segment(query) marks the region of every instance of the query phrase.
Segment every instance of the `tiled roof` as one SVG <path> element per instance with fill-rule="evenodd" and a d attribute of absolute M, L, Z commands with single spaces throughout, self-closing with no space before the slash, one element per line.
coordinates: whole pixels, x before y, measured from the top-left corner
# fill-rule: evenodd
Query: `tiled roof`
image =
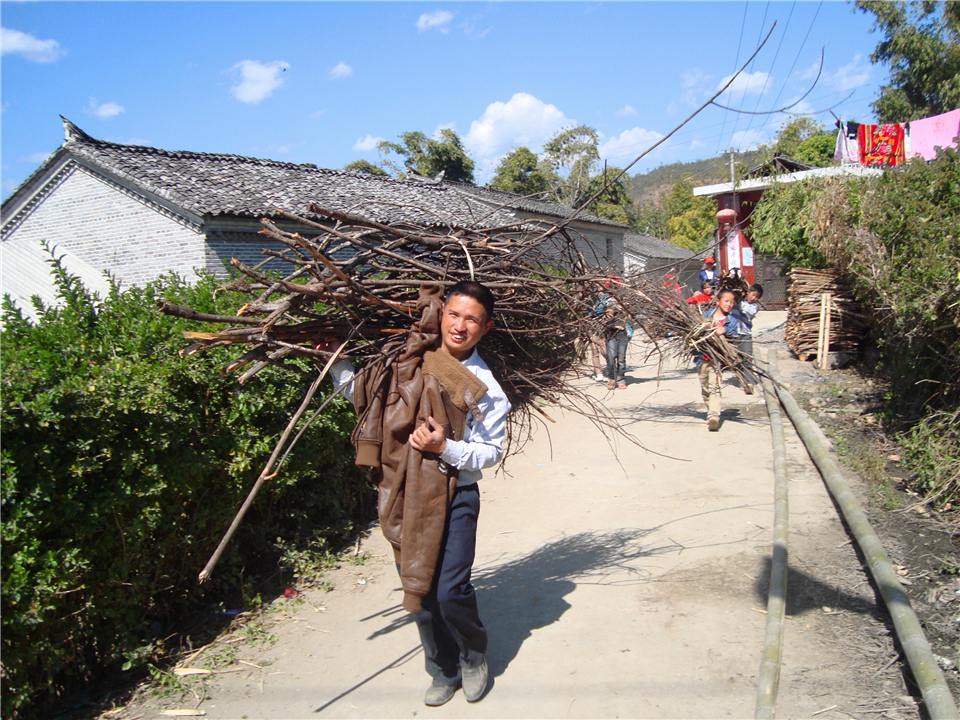
<path fill-rule="evenodd" d="M 705 253 L 695 254 L 688 250 L 650 235 L 629 232 L 624 235 L 624 251 L 632 252 L 645 257 L 685 260 L 699 258 L 702 254 L 705 258 Z"/>
<path fill-rule="evenodd" d="M 530 214 L 543 215 L 566 219 L 572 217 L 575 212 L 574 207 L 546 200 L 540 200 L 493 189 L 464 183 L 444 182 L 445 186 L 460 190 L 477 198 L 487 200 L 495 206 L 507 205 Z M 585 212 L 577 214 L 577 218 L 584 221 L 622 228 L 627 227 L 612 220 L 599 217 Z"/>
<path fill-rule="evenodd" d="M 67 140 L 61 149 L 85 164 L 93 166 L 198 216 L 261 217 L 278 207 L 294 212 L 303 212 L 311 201 L 337 210 L 352 212 L 383 223 L 409 222 L 425 226 L 460 226 L 468 224 L 493 227 L 513 222 L 518 218 L 508 208 L 491 213 L 490 204 L 451 187 L 452 183 L 435 184 L 379 177 L 346 171 L 323 169 L 311 164 L 296 164 L 224 154 L 167 151 L 149 147 L 117 144 L 94 139 L 64 118 Z"/>

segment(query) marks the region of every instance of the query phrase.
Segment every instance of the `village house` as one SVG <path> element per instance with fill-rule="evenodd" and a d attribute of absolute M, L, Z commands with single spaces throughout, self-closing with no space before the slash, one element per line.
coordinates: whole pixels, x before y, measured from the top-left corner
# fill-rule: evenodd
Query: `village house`
<path fill-rule="evenodd" d="M 45 243 L 54 248 L 68 271 L 80 278 L 89 289 L 102 295 L 110 288 L 103 273 L 125 286 L 143 284 L 172 272 L 191 282 L 203 270 L 223 279 L 229 276 L 228 263 L 233 257 L 250 266 L 265 261 L 264 248 L 281 249 L 275 242 L 259 234 L 260 220 L 277 209 L 303 214 L 310 203 L 390 224 L 407 222 L 440 229 L 468 225 L 491 228 L 524 221 L 554 223 L 569 221 L 568 227 L 588 263 L 617 272 L 622 271 L 626 226 L 574 210 L 567 206 L 466 184 L 420 179 L 396 179 L 234 155 L 171 151 L 96 140 L 64 118 L 65 142 L 3 202 L 0 247 L 2 254 L 2 288 L 27 315 L 33 315 L 31 298 L 36 296 L 49 305 L 56 300 Z M 280 261 L 273 260 L 275 270 L 290 267 Z"/>
<path fill-rule="evenodd" d="M 752 253 L 752 211 L 765 192 L 776 184 L 788 184 L 820 178 L 880 175 L 882 169 L 854 166 L 815 167 L 784 156 L 775 156 L 770 164 L 751 169 L 744 179 L 729 183 L 722 183 L 694 188 L 694 196 L 713 198 L 717 204 L 720 241 L 716 253 L 718 268 L 722 271 L 738 268 L 748 283 L 760 283 L 764 288 L 763 305 L 771 309 L 785 307 L 787 296 L 787 279 L 782 272 L 784 263 L 777 257 Z"/>
<path fill-rule="evenodd" d="M 633 275 L 642 274 L 654 279 L 671 275 L 683 288 L 685 295 L 690 295 L 699 291 L 699 273 L 703 266 L 703 260 L 711 253 L 710 249 L 696 253 L 651 235 L 628 232 L 624 237 L 624 272 L 627 279 Z"/>

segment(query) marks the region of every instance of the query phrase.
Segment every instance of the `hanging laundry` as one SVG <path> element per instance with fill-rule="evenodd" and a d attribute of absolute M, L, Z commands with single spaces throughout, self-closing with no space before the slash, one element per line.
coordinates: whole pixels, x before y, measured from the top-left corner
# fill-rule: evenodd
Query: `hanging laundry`
<path fill-rule="evenodd" d="M 860 164 L 864 166 L 899 165 L 905 161 L 904 144 L 904 126 L 900 124 L 894 124 L 874 125 L 860 124 L 858 131 L 858 143 Z"/>
<path fill-rule="evenodd" d="M 845 124 L 840 121 L 836 123 L 839 129 L 837 135 L 834 159 L 842 164 L 858 164 L 860 159 L 859 155 L 857 135 L 857 130 L 859 127 L 859 123 L 851 122 Z M 851 135 L 850 126 L 855 126 Z"/>
<path fill-rule="evenodd" d="M 912 143 L 912 154 L 908 152 L 907 157 L 921 157 L 925 160 L 932 160 L 936 158 L 936 147 L 958 147 L 956 138 L 960 133 L 960 108 L 946 113 L 910 122 L 910 131 Z"/>

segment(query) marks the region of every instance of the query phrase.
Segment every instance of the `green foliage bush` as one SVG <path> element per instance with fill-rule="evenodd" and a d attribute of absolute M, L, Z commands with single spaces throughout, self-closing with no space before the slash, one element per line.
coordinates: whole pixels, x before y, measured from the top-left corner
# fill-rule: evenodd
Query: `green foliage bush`
<path fill-rule="evenodd" d="M 2 585 L 3 717 L 18 717 L 39 711 L 60 693 L 161 649 L 156 628 L 174 628 L 176 618 L 236 588 L 242 575 L 259 571 L 266 557 L 277 563 L 280 547 L 298 547 L 341 532 L 370 509 L 372 494 L 354 465 L 349 436 L 355 417 L 345 401 L 338 400 L 310 427 L 278 476 L 264 488 L 207 585 L 199 586 L 196 577 L 226 529 L 304 393 L 304 379 L 268 369 L 243 386 L 219 373 L 228 356 L 178 358 L 183 330 L 209 330 L 211 326 L 166 317 L 155 309 L 159 299 L 224 314 L 231 300 L 213 301 L 214 280 L 207 278 L 191 287 L 173 276 L 141 288 L 115 289 L 101 302 L 53 262 L 63 307 L 41 309 L 40 321 L 31 323 L 5 299 L 2 339 Z"/>
<path fill-rule="evenodd" d="M 766 193 L 754 212 L 753 241 L 758 251 L 777 253 L 794 265 L 811 268 L 833 267 L 851 274 L 860 300 L 874 309 L 876 318 L 874 334 L 881 353 L 882 367 L 891 384 L 889 419 L 908 429 L 923 421 L 904 437 L 919 448 L 920 439 L 932 433 L 944 437 L 936 453 L 914 452 L 915 468 L 930 494 L 947 499 L 960 485 L 959 475 L 944 477 L 943 468 L 933 464 L 938 452 L 947 458 L 960 456 L 960 436 L 946 424 L 960 406 L 960 152 L 943 148 L 934 162 L 915 160 L 870 179 L 826 180 L 778 186 Z M 953 490 L 944 490 L 944 482 L 954 484 Z"/>

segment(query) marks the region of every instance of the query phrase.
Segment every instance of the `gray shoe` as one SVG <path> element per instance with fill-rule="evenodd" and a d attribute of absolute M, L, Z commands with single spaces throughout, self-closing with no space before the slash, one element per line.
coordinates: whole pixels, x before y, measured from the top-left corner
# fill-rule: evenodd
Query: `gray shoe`
<path fill-rule="evenodd" d="M 489 677 L 487 661 L 484 657 L 476 668 L 462 668 L 462 684 L 466 700 L 471 703 L 479 701 L 484 695 L 488 688 L 488 681 Z"/>
<path fill-rule="evenodd" d="M 457 689 L 458 685 L 440 684 L 434 683 L 427 689 L 424 699 L 425 705 L 433 707 L 444 705 L 453 697 Z"/>

